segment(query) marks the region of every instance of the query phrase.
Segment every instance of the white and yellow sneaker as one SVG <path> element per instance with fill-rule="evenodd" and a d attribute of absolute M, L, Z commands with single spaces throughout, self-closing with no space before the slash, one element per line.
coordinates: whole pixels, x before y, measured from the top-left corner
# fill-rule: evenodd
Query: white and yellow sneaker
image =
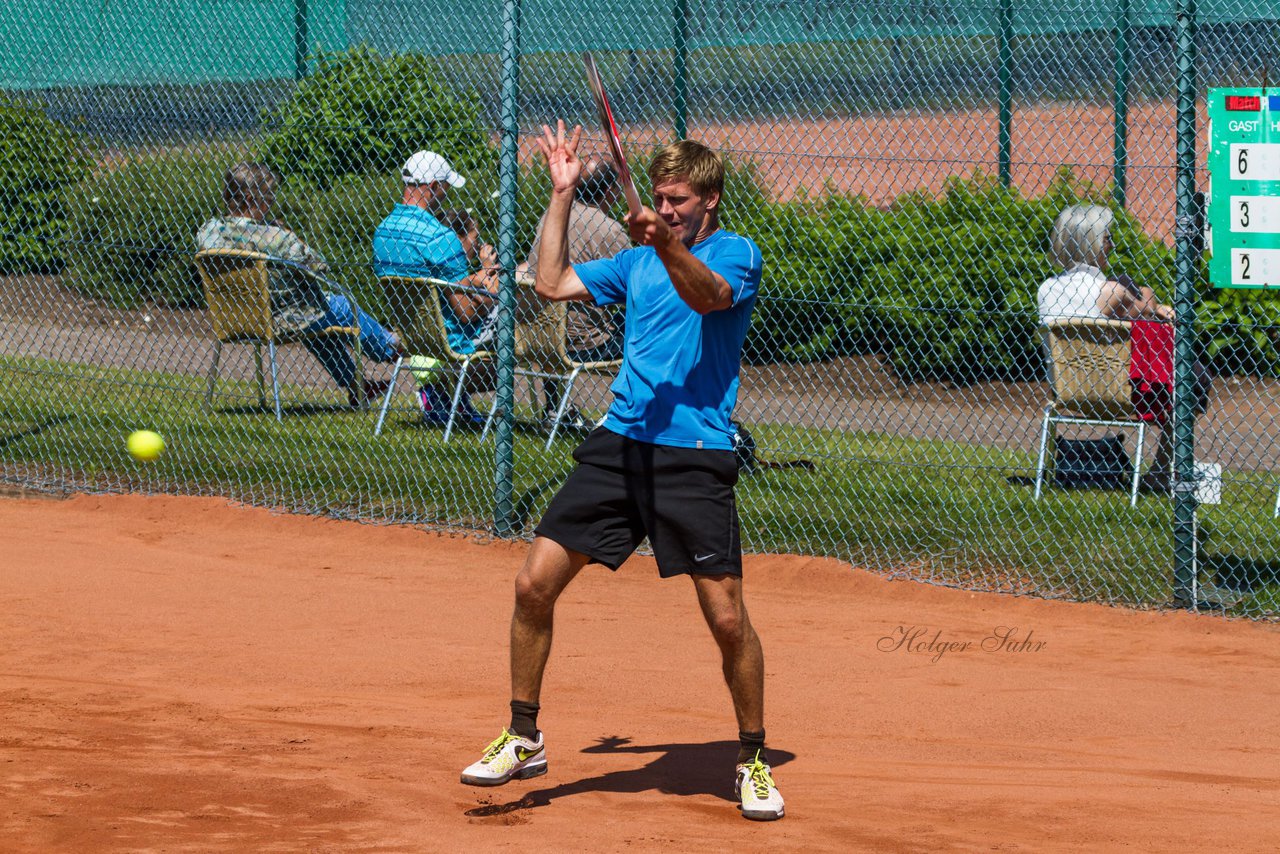
<path fill-rule="evenodd" d="M 504 729 L 501 735 L 488 745 L 481 759 L 466 768 L 461 774 L 461 783 L 478 786 L 494 786 L 501 785 L 513 779 L 525 779 L 545 774 L 547 770 L 546 752 L 543 740 L 543 735 L 540 731 L 535 742 Z"/>
<path fill-rule="evenodd" d="M 736 786 L 740 799 L 740 808 L 744 818 L 759 821 L 768 821 L 780 819 L 784 816 L 784 801 L 772 778 L 770 766 L 760 761 L 758 754 L 752 762 L 738 765 L 736 771 Z"/>

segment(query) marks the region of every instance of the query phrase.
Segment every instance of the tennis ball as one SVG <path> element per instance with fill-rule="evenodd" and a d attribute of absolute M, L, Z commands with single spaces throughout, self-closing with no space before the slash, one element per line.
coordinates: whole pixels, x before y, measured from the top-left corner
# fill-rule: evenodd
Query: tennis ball
<path fill-rule="evenodd" d="M 164 450 L 165 444 L 163 439 L 158 433 L 148 430 L 136 430 L 129 435 L 126 443 L 128 451 L 135 459 L 145 462 L 150 462 L 159 457 Z"/>

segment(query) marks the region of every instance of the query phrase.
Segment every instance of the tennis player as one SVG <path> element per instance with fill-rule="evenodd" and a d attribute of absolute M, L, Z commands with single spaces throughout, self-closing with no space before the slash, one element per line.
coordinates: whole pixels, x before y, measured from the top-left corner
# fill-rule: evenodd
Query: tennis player
<path fill-rule="evenodd" d="M 705 619 L 719 647 L 740 733 L 735 783 L 744 817 L 761 821 L 783 818 L 784 802 L 773 780 L 766 752 L 763 712 L 764 654 L 744 604 L 739 527 L 734 491 L 738 473 L 729 419 L 737 397 L 741 352 L 761 276 L 761 252 L 752 240 L 717 227 L 725 174 L 720 156 L 699 142 L 681 141 L 659 150 L 649 169 L 655 204 L 627 217 L 631 237 L 638 245 L 610 258 L 570 266 L 567 236 L 570 207 L 583 169 L 577 151 L 582 129 L 576 126 L 568 139 L 561 120 L 554 132 L 545 125 L 539 142 L 553 183 L 536 271 L 536 289 L 547 300 L 589 300 L 602 307 L 625 302 L 627 322 L 623 363 L 612 387 L 614 398 L 604 422 L 573 452 L 577 465 L 547 509 L 517 580 L 511 635 L 511 722 L 460 778 L 470 785 L 493 786 L 547 772 L 547 749 L 537 723 L 542 679 L 551 646 L 554 608 L 558 597 L 588 562 L 616 570 L 648 535 L 662 578 L 689 575 Z"/>

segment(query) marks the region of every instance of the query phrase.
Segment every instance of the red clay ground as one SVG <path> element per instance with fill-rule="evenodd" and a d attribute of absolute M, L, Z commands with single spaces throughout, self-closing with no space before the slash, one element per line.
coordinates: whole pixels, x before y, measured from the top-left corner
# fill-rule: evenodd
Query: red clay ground
<path fill-rule="evenodd" d="M 767 648 L 770 734 L 789 817 L 771 826 L 743 821 L 727 798 L 735 731 L 716 653 L 685 581 L 659 582 L 649 560 L 635 559 L 613 578 L 604 569 L 586 572 L 564 599 L 543 706 L 552 767 L 548 776 L 492 791 L 461 786 L 457 774 L 504 723 L 510 586 L 525 546 L 481 543 L 411 530 L 270 514 L 217 500 L 167 497 L 79 497 L 0 503 L 0 851 L 634 851 L 1273 850 L 1280 831 L 1279 647 L 1275 628 L 1178 613 L 1138 613 L 1101 606 L 1026 600 L 885 580 L 831 561 L 789 557 L 748 559 L 749 605 Z M 892 647 L 911 626 L 966 647 L 935 654 Z M 978 644 L 1000 627 L 1013 627 L 1025 650 L 983 651 Z"/>

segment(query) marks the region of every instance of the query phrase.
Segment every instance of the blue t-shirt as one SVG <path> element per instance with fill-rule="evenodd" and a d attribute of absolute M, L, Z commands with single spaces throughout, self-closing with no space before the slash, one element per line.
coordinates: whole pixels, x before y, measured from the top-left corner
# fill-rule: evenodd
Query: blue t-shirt
<path fill-rule="evenodd" d="M 623 364 L 612 386 L 614 397 L 603 426 L 633 439 L 660 445 L 731 450 L 733 446 L 730 418 L 737 398 L 741 353 L 763 268 L 760 250 L 752 240 L 720 229 L 690 249 L 693 255 L 730 284 L 734 301 L 729 308 L 700 315 L 681 298 L 653 247 L 630 248 L 611 258 L 574 265 L 574 270 L 599 306 L 625 302 L 627 323 Z"/>
<path fill-rule="evenodd" d="M 455 232 L 425 210 L 414 205 L 398 204 L 375 230 L 373 245 L 374 269 L 377 276 L 429 277 L 457 283 L 468 275 L 468 261 L 461 243 Z M 474 353 L 476 349 L 473 340 L 484 328 L 484 319 L 480 318 L 470 323 L 461 323 L 441 294 L 442 314 L 451 349 L 462 354 Z"/>

